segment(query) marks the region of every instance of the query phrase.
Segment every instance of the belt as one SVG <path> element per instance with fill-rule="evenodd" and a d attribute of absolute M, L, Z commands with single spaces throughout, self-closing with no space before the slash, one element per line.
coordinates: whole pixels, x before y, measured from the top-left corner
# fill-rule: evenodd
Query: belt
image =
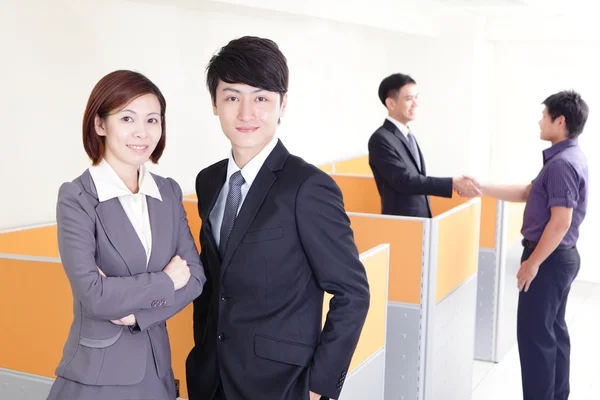
<path fill-rule="evenodd" d="M 538 242 L 536 242 L 530 241 L 526 239 L 522 239 L 522 244 L 524 248 L 533 249 L 537 246 Z M 567 249 L 571 249 L 576 247 L 573 245 L 558 245 L 555 250 Z"/>

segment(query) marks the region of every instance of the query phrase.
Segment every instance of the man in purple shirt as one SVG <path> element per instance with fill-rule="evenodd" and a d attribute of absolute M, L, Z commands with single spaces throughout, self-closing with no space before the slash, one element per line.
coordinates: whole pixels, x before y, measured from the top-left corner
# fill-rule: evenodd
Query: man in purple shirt
<path fill-rule="evenodd" d="M 477 184 L 484 195 L 512 202 L 526 202 L 522 228 L 524 250 L 517 276 L 519 292 L 517 334 L 521 365 L 523 400 L 566 400 L 569 396 L 570 341 L 565 319 L 567 299 L 571 285 L 580 268 L 580 258 L 576 245 L 579 234 L 579 227 L 586 215 L 588 186 L 588 170 L 586 158 L 579 146 L 577 138 L 583 131 L 589 112 L 588 106 L 578 93 L 571 91 L 564 91 L 549 96 L 543 103 L 545 107 L 539 126 L 541 139 L 549 142 L 553 145 L 543 152 L 543 166 L 537 177 L 528 185 L 502 186 Z"/>

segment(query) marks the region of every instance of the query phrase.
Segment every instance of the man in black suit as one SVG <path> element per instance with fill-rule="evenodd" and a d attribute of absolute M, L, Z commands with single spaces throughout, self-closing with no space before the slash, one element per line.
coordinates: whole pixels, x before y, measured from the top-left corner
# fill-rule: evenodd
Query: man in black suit
<path fill-rule="evenodd" d="M 190 400 L 283 400 L 338 398 L 369 308 L 370 296 L 365 270 L 360 260 L 340 190 L 327 174 L 288 152 L 275 133 L 287 103 L 288 71 L 286 59 L 274 42 L 264 38 L 244 37 L 230 42 L 212 58 L 207 69 L 207 83 L 213 103 L 213 109 L 232 148 L 229 158 L 207 167 L 198 174 L 196 184 L 199 212 L 203 222 L 200 234 L 201 258 L 207 277 L 204 292 L 194 303 L 194 347 L 187 359 L 187 378 Z M 322 328 L 322 315 L 324 292 L 333 294 L 326 321 Z"/>
<path fill-rule="evenodd" d="M 369 140 L 369 161 L 381 199 L 382 214 L 399 215 L 428 218 L 432 217 L 428 195 L 444 197 L 452 197 L 453 189 L 462 196 L 473 197 L 481 194 L 474 183 L 465 177 L 451 178 L 427 177 L 424 158 L 408 123 L 414 119 L 418 102 L 418 94 L 416 82 L 410 76 L 398 73 L 387 77 L 381 83 L 379 89 L 379 98 L 388 111 L 388 116 L 381 127 L 376 130 Z"/>

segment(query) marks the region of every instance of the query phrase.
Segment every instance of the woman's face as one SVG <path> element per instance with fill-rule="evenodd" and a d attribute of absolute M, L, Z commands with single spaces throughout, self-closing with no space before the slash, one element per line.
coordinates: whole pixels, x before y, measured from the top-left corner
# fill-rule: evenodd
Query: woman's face
<path fill-rule="evenodd" d="M 96 115 L 95 122 L 96 134 L 105 137 L 105 146 L 104 157 L 114 168 L 133 167 L 137 168 L 147 162 L 154 151 L 162 135 L 162 127 L 161 108 L 158 98 L 153 94 L 146 94 L 136 98 L 121 108 L 113 110 L 103 119 Z"/>

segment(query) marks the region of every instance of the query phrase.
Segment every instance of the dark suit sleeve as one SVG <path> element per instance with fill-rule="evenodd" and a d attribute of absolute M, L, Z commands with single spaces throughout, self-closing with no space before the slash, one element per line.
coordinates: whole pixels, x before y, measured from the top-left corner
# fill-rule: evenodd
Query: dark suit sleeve
<path fill-rule="evenodd" d="M 411 172 L 407 167 L 405 160 L 401 159 L 391 143 L 382 135 L 376 133 L 371 138 L 368 145 L 369 151 L 369 161 L 371 165 L 384 180 L 400 194 L 409 195 L 430 195 L 442 197 L 452 197 L 452 178 L 429 177 Z"/>
<path fill-rule="evenodd" d="M 162 272 L 145 273 L 126 277 L 102 277 L 99 272 L 95 260 L 96 245 L 95 232 L 95 221 L 85 209 L 84 202 L 81 192 L 77 185 L 73 183 L 64 183 L 59 190 L 57 206 L 57 221 L 59 249 L 61 261 L 76 299 L 80 301 L 89 312 L 97 318 L 109 320 L 119 319 L 143 309 L 150 309 L 154 300 L 159 299 L 165 299 L 167 303 L 172 303 L 175 296 L 173 283 L 166 273 Z"/>
<path fill-rule="evenodd" d="M 344 379 L 360 336 L 370 303 L 369 287 L 364 267 L 360 261 L 349 219 L 345 211 L 340 189 L 328 175 L 319 171 L 307 179 L 300 187 L 297 198 L 296 211 L 297 224 L 301 242 L 319 286 L 325 291 L 333 295 L 329 305 L 329 310 L 319 343 L 314 353 L 309 382 L 310 390 L 323 396 L 335 399 L 339 397 Z"/>
<path fill-rule="evenodd" d="M 207 263 L 206 250 L 203 246 L 201 250 L 202 253 L 200 257 L 202 262 L 205 266 L 206 280 L 203 291 L 200 295 L 194 302 L 194 310 L 193 314 L 194 328 L 194 339 L 196 345 L 200 345 L 203 339 L 208 315 L 213 283 Z M 201 170 L 196 179 L 196 193 L 198 201 L 198 212 L 200 216 L 203 215 L 203 210 L 201 200 L 206 186 L 202 182 L 203 173 Z M 203 239 L 201 231 L 199 233 L 201 243 Z M 202 220 L 202 224 L 206 223 Z"/>
<path fill-rule="evenodd" d="M 203 268 L 200 262 L 198 251 L 190 230 L 185 210 L 182 203 L 183 197 L 180 186 L 173 179 L 168 179 L 173 189 L 176 200 L 174 203 L 178 210 L 179 219 L 178 224 L 179 228 L 176 251 L 176 254 L 186 261 L 190 270 L 191 276 L 187 284 L 182 288 L 176 291 L 174 302 L 165 307 L 143 310 L 135 314 L 138 327 L 142 331 L 150 328 L 165 321 L 183 309 L 197 297 L 201 294 L 203 286 L 206 280 Z"/>

